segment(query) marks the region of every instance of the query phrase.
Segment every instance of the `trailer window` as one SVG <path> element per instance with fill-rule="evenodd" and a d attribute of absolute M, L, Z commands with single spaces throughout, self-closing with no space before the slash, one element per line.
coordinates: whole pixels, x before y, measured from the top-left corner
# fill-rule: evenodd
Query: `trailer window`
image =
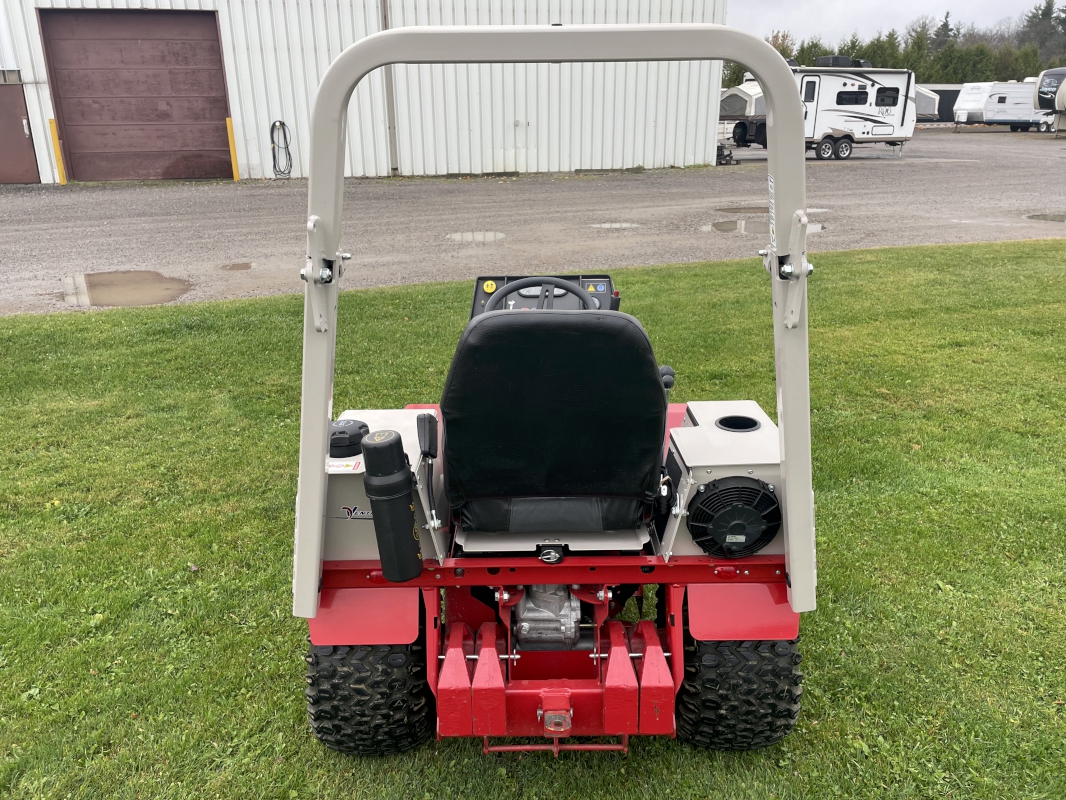
<path fill-rule="evenodd" d="M 803 102 L 814 102 L 816 91 L 816 81 L 809 81 L 805 83 L 804 91 Z"/>
<path fill-rule="evenodd" d="M 899 94 L 899 88 L 880 87 L 877 91 L 875 101 L 875 105 L 879 107 L 894 107 L 898 104 Z"/>
<path fill-rule="evenodd" d="M 998 97 L 997 102 L 999 104 L 1005 104 L 1007 99 L 1005 95 Z"/>
<path fill-rule="evenodd" d="M 864 105 L 868 104 L 868 92 L 864 91 L 842 91 L 837 94 L 836 105 Z"/>

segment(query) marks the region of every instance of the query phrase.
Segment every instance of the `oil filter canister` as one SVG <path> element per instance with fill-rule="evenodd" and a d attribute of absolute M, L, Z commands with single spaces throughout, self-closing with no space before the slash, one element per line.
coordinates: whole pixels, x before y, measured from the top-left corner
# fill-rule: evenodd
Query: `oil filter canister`
<path fill-rule="evenodd" d="M 361 443 L 365 463 L 364 490 L 370 502 L 383 575 L 388 581 L 397 582 L 411 580 L 422 572 L 422 556 L 418 530 L 414 512 L 413 477 L 398 431 L 380 430 L 363 436 Z"/>

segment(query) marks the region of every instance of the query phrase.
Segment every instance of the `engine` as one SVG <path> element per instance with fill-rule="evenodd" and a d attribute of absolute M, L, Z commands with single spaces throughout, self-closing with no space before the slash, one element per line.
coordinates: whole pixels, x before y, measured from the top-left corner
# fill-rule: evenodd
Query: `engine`
<path fill-rule="evenodd" d="M 518 644 L 523 649 L 531 650 L 542 649 L 573 649 L 577 647 L 580 639 L 581 604 L 578 598 L 571 595 L 566 584 L 528 585 L 524 594 L 514 608 L 514 634 Z"/>

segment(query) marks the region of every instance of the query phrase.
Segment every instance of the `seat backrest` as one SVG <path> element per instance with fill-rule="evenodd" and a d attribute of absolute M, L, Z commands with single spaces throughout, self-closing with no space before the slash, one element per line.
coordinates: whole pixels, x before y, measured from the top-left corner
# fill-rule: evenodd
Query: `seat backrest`
<path fill-rule="evenodd" d="M 467 326 L 456 350 L 441 400 L 444 434 L 443 447 L 449 502 L 462 513 L 464 528 L 480 530 L 609 530 L 637 527 L 646 493 L 655 491 L 659 480 L 666 420 L 666 399 L 650 340 L 638 321 L 625 313 L 606 311 L 535 310 L 490 312 L 475 317 Z"/>

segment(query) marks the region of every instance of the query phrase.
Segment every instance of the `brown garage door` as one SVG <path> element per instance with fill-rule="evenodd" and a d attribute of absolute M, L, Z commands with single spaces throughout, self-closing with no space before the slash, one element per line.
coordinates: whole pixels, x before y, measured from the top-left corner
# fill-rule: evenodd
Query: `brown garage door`
<path fill-rule="evenodd" d="M 230 177 L 232 173 L 225 120 L 228 108 L 216 19 L 214 12 L 167 11 L 39 10 L 56 116 L 71 178 L 82 181 Z"/>

